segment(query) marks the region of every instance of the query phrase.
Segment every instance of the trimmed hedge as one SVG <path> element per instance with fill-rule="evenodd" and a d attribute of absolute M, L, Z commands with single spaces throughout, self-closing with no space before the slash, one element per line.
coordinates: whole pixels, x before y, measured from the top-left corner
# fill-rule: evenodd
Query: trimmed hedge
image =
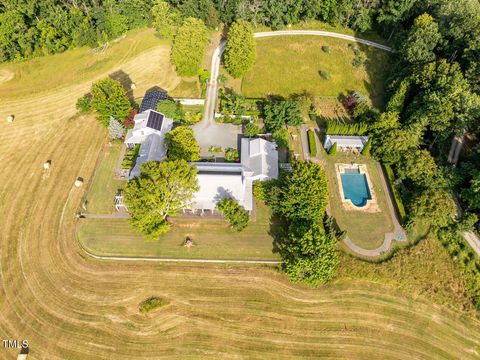
<path fill-rule="evenodd" d="M 316 144 L 315 135 L 314 131 L 310 130 L 308 130 L 307 133 L 308 138 L 309 150 L 311 156 L 316 156 L 317 154 L 317 149 Z"/>
<path fill-rule="evenodd" d="M 337 121 L 328 121 L 326 128 L 326 135 L 362 135 L 367 132 L 368 128 L 367 124 L 362 122 L 351 124 L 347 124 Z"/>
<path fill-rule="evenodd" d="M 394 184 L 395 178 L 394 173 L 390 165 L 384 165 L 393 195 L 399 214 L 400 218 L 400 222 L 403 223 L 403 222 L 406 217 L 406 213 L 404 205 L 399 193 L 395 185 Z"/>

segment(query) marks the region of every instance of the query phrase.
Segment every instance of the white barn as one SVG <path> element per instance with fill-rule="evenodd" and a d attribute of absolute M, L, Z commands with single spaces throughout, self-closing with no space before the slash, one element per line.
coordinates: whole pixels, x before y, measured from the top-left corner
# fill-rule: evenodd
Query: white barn
<path fill-rule="evenodd" d="M 326 135 L 324 146 L 324 148 L 328 151 L 335 142 L 338 149 L 345 150 L 353 150 L 362 151 L 365 145 L 368 141 L 368 136 L 354 136 L 332 135 Z"/>
<path fill-rule="evenodd" d="M 167 151 L 164 142 L 165 134 L 172 129 L 173 121 L 155 110 L 150 109 L 138 114 L 134 118 L 135 124 L 133 129 L 128 130 L 125 139 L 126 146 L 130 148 L 137 144 L 140 144 L 139 154 L 136 160 L 134 168 L 130 172 L 130 178 L 137 176 L 140 172 L 140 167 L 143 162 L 148 161 L 162 161 L 165 156 Z"/>

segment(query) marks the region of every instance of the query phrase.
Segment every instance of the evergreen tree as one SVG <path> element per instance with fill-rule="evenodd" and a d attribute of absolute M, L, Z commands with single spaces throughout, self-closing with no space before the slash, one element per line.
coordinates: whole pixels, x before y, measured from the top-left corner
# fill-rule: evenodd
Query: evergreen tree
<path fill-rule="evenodd" d="M 235 78 L 243 78 L 253 65 L 256 57 L 256 43 L 253 37 L 253 28 L 251 24 L 244 20 L 238 20 L 237 22 L 233 23 L 228 32 L 228 41 L 225 49 L 224 58 L 225 69 Z"/>
<path fill-rule="evenodd" d="M 116 140 L 117 139 L 122 139 L 125 133 L 125 127 L 118 121 L 112 117 L 110 117 L 108 128 L 108 132 L 110 139 Z"/>
<path fill-rule="evenodd" d="M 216 204 L 216 209 L 221 213 L 222 213 L 233 229 L 240 231 L 244 229 L 248 225 L 249 219 L 249 215 L 247 210 L 246 210 L 233 199 L 231 198 L 224 198 Z"/>
<path fill-rule="evenodd" d="M 422 63 L 431 61 L 435 59 L 435 54 L 433 51 L 441 39 L 437 23 L 434 20 L 431 15 L 425 13 L 416 18 L 413 27 L 412 27 L 406 40 L 402 43 L 401 51 L 406 60 L 412 63 Z"/>

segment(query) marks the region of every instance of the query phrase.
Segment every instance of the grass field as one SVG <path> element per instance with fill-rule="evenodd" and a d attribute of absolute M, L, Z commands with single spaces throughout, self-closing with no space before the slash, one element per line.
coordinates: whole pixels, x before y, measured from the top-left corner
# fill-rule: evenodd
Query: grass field
<path fill-rule="evenodd" d="M 86 212 L 94 214 L 108 214 L 113 212 L 114 208 L 114 198 L 120 188 L 121 190 L 126 184 L 126 180 L 118 180 L 114 179 L 115 169 L 118 163 L 120 155 L 120 151 L 125 144 L 118 142 L 106 145 L 101 155 L 86 198 Z"/>
<path fill-rule="evenodd" d="M 382 105 L 384 91 L 383 82 L 388 66 L 388 54 L 384 51 L 355 44 L 361 50 L 368 62 L 365 66 L 353 67 L 352 62 L 355 56 L 347 41 L 333 38 L 309 36 L 289 36 L 257 39 L 257 59 L 252 69 L 247 74 L 241 84 L 241 93 L 248 97 L 264 97 L 268 95 L 280 95 L 286 97 L 292 94 L 299 93 L 306 91 L 315 96 L 332 96 L 336 97 L 351 91 L 358 91 L 370 97 L 371 101 L 378 106 Z M 330 81 L 320 77 L 319 71 L 327 71 L 331 77 Z M 331 53 L 326 53 L 321 50 L 321 46 L 329 46 Z M 238 82 L 233 82 L 231 86 L 238 89 Z"/>
<path fill-rule="evenodd" d="M 329 188 L 329 203 L 331 212 L 340 228 L 347 231 L 349 238 L 356 244 L 366 249 L 375 249 L 383 243 L 385 233 L 393 231 L 393 226 L 390 213 L 386 203 L 385 194 L 381 186 L 380 179 L 380 175 L 374 160 L 358 155 L 345 154 L 340 151 L 335 155 L 326 155 L 325 151 L 321 150 L 321 156 L 324 160 L 326 165 L 326 171 Z M 336 163 L 350 163 L 352 162 L 366 164 L 368 170 L 381 212 L 377 213 L 368 213 L 360 211 L 348 211 L 344 210 L 341 200 L 335 166 Z"/>
<path fill-rule="evenodd" d="M 93 261 L 84 254 L 75 241 L 76 215 L 86 189 L 72 186 L 78 175 L 91 182 L 96 161 L 105 144 L 105 134 L 94 118 L 86 116 L 69 119 L 75 112 L 72 101 L 90 85 L 74 78 L 79 87 L 69 86 L 24 98 L 16 98 L 14 89 L 0 109 L 2 116 L 14 109 L 20 115 L 14 123 L 0 122 L 0 161 L 3 165 L 0 180 L 0 338 L 5 339 L 28 339 L 30 346 L 29 360 L 44 359 L 52 360 L 186 358 L 208 359 L 217 358 L 264 358 L 287 359 L 298 358 L 401 359 L 424 358 L 478 359 L 480 352 L 480 322 L 464 312 L 453 311 L 444 306 L 431 286 L 433 279 L 450 282 L 459 277 L 449 266 L 439 267 L 433 261 L 448 263 L 451 259 L 440 257 L 435 249 L 430 252 L 421 247 L 414 248 L 416 256 L 400 259 L 391 267 L 374 267 L 350 258 L 353 264 L 342 263 L 349 276 L 344 275 L 334 283 L 314 289 L 289 283 L 284 276 L 270 268 L 262 267 L 194 265 Z M 141 85 L 146 88 L 160 84 L 162 79 L 151 75 L 151 71 L 160 71 L 161 62 L 148 60 L 132 48 L 132 58 L 121 65 L 129 67 L 131 79 L 145 79 Z M 139 313 L 139 304 L 153 296 L 163 298 L 169 304 L 148 314 Z M 0 359 L 15 359 L 19 350 L 0 348 Z M 48 159 L 52 160 L 52 168 L 46 173 L 41 165 Z M 415 272 L 409 272 L 411 263 L 416 263 Z"/>
<path fill-rule="evenodd" d="M 269 235 L 270 223 L 270 212 L 267 206 L 261 203 L 256 203 L 256 222 L 250 222 L 247 228 L 241 232 L 230 229 L 224 219 L 194 219 L 172 218 L 173 224 L 171 231 L 163 235 L 156 241 L 149 241 L 133 231 L 127 219 L 82 219 L 78 228 L 78 237 L 83 246 L 91 252 L 97 255 L 112 255 L 142 257 L 200 258 L 213 259 L 279 259 L 278 255 L 273 253 L 273 238 Z M 187 236 L 194 241 L 194 247 L 186 248 L 183 244 Z"/>

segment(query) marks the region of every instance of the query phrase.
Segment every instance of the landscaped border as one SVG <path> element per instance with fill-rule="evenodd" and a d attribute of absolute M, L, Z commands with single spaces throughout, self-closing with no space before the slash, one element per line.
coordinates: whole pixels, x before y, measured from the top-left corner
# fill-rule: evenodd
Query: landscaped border
<path fill-rule="evenodd" d="M 339 163 L 335 164 L 335 168 L 338 186 L 342 204 L 346 211 L 360 211 L 372 213 L 377 213 L 381 211 L 379 206 L 377 200 L 376 194 L 372 185 L 372 181 L 371 180 L 365 164 L 358 164 L 354 163 L 350 164 Z M 371 197 L 364 206 L 360 207 L 354 205 L 350 199 L 346 199 L 344 193 L 342 184 L 341 175 L 343 173 L 349 169 L 358 169 L 359 173 L 365 175 L 369 189 Z"/>

